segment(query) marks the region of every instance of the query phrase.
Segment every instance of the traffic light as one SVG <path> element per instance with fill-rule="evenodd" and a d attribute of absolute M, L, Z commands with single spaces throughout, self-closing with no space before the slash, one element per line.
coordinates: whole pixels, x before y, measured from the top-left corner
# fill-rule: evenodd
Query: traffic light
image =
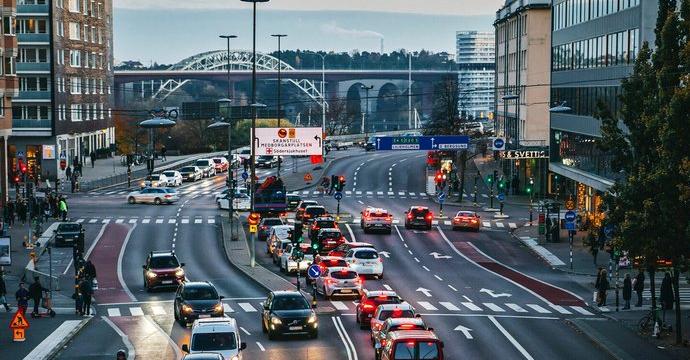
<path fill-rule="evenodd" d="M 23 174 L 25 174 L 27 170 L 27 167 L 25 162 L 21 159 L 18 160 L 18 165 L 19 171 Z"/>
<path fill-rule="evenodd" d="M 492 185 L 493 181 L 493 177 L 492 175 L 488 175 L 486 180 L 490 187 Z"/>
<path fill-rule="evenodd" d="M 260 215 L 257 213 L 251 213 L 247 218 L 249 225 L 258 225 L 260 220 Z"/>
<path fill-rule="evenodd" d="M 342 191 L 343 190 L 346 183 L 345 177 L 343 176 L 339 176 L 338 181 L 338 191 Z"/>
<path fill-rule="evenodd" d="M 532 193 L 532 191 L 534 183 L 534 179 L 531 177 L 530 176 L 526 190 L 526 192 L 528 195 Z"/>
<path fill-rule="evenodd" d="M 15 175 L 13 179 L 15 184 L 19 184 L 20 180 L 20 179 L 19 175 Z"/>
<path fill-rule="evenodd" d="M 493 178 L 494 182 L 497 182 L 499 178 L 498 173 L 497 169 L 496 171 L 495 169 L 493 172 Z"/>
<path fill-rule="evenodd" d="M 503 177 L 501 177 L 497 185 L 500 190 L 504 190 L 506 185 L 505 180 Z"/>
<path fill-rule="evenodd" d="M 302 241 L 303 228 L 303 224 L 300 222 L 295 222 L 294 224 L 294 228 L 290 234 L 290 238 L 292 243 L 294 244 L 299 243 Z"/>
<path fill-rule="evenodd" d="M 443 174 L 439 171 L 438 170 L 435 177 L 435 181 L 437 185 L 440 185 L 443 181 Z"/>

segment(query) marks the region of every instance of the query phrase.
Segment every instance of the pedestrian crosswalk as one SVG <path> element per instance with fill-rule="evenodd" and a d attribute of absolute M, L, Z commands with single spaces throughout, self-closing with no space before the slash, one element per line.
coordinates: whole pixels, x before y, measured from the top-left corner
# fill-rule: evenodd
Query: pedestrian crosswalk
<path fill-rule="evenodd" d="M 73 218 L 72 221 L 85 224 L 107 224 L 111 223 L 120 224 L 179 224 L 216 224 L 216 220 L 214 216 L 201 217 L 179 216 L 173 216 L 169 217 L 90 217 Z"/>
<path fill-rule="evenodd" d="M 445 301 L 428 301 L 413 301 L 409 303 L 420 313 L 437 314 L 453 313 L 480 314 L 524 315 L 559 316 L 568 315 L 575 316 L 595 316 L 594 312 L 583 306 L 570 306 L 550 304 L 523 304 L 463 301 L 459 302 Z M 98 311 L 104 312 L 109 317 L 132 316 L 172 316 L 174 311 L 172 302 L 161 302 L 159 303 L 143 303 L 127 305 L 105 305 L 105 312 L 102 308 Z M 262 307 L 264 303 L 257 299 L 253 300 L 234 300 L 224 301 L 223 305 L 224 313 L 228 314 L 239 313 L 256 314 Z M 330 301 L 319 301 L 319 307 L 329 307 L 344 314 L 351 314 L 356 313 L 357 302 L 350 300 L 332 300 Z"/>
<path fill-rule="evenodd" d="M 483 228 L 494 228 L 501 229 L 505 230 L 506 228 L 512 230 L 518 228 L 518 223 L 514 222 L 510 222 L 506 223 L 499 221 L 485 221 L 481 223 Z M 452 226 L 452 220 L 432 220 L 432 225 L 436 226 L 439 225 L 448 226 Z M 351 220 L 350 222 L 346 221 L 340 221 L 341 224 L 347 223 L 351 225 L 359 225 L 361 221 L 361 218 L 357 217 Z M 392 222 L 393 225 L 402 225 L 405 223 L 398 219 L 393 219 Z M 294 223 L 295 219 L 291 218 L 287 219 L 288 223 Z"/>
<path fill-rule="evenodd" d="M 680 287 L 679 291 L 680 295 L 680 303 L 690 303 L 690 288 Z M 646 289 L 643 292 L 643 299 L 651 299 L 651 291 L 649 287 L 649 281 L 647 281 L 645 285 Z M 657 301 L 660 296 L 660 292 L 661 280 L 658 280 L 656 286 L 656 295 Z M 633 299 L 635 296 L 633 293 Z"/>

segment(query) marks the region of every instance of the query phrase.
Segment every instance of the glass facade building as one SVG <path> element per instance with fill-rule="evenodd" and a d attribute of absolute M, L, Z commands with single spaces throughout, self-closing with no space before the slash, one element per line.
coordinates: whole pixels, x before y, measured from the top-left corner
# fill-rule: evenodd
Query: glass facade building
<path fill-rule="evenodd" d="M 456 59 L 459 69 L 458 79 L 460 90 L 460 100 L 458 106 L 460 112 L 478 119 L 483 118 L 488 118 L 493 109 L 494 99 L 494 93 L 493 89 L 495 69 L 495 40 L 493 32 L 466 31 L 457 31 L 456 36 Z"/>

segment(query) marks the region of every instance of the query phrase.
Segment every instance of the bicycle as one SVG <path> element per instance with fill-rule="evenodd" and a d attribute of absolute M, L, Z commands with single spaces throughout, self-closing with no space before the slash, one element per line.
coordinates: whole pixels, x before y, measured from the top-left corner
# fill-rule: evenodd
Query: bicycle
<path fill-rule="evenodd" d="M 659 330 L 659 336 L 664 332 L 668 333 L 672 330 L 670 326 L 665 325 L 661 324 L 662 314 L 661 315 L 662 310 L 658 308 L 657 309 L 651 310 L 644 315 L 638 322 L 638 327 L 641 331 L 646 332 L 654 329 L 654 319 L 660 323 Z M 656 317 L 654 315 L 656 311 Z"/>

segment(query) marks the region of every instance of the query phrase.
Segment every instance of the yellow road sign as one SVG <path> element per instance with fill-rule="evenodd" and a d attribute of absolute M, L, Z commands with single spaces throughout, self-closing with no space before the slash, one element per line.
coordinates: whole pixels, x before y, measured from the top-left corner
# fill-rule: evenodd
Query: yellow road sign
<path fill-rule="evenodd" d="M 252 233 L 256 233 L 258 230 L 258 226 L 256 225 L 249 225 L 249 232 Z"/>

